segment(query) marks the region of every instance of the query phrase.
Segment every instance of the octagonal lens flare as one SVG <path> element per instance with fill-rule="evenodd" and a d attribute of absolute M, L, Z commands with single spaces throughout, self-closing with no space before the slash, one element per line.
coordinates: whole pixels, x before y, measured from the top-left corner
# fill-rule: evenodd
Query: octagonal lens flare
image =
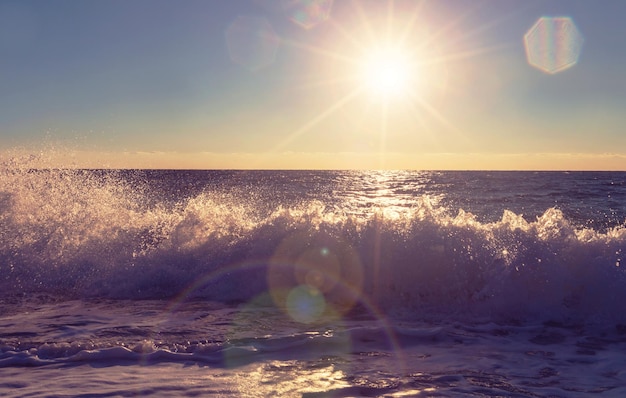
<path fill-rule="evenodd" d="M 332 8 L 333 0 L 293 0 L 288 2 L 286 7 L 290 18 L 293 22 L 305 29 L 310 29 L 328 19 Z"/>
<path fill-rule="evenodd" d="M 265 18 L 252 16 L 239 16 L 230 24 L 225 33 L 226 42 L 230 56 L 232 61 L 252 71 L 256 71 L 265 67 L 273 63 L 280 43 L 280 40 L 271 25 Z"/>
<path fill-rule="evenodd" d="M 558 73 L 571 67 L 577 63 L 582 49 L 583 41 L 582 35 L 570 17 L 541 17 L 529 30 L 524 37 L 524 43 L 526 52 L 527 60 L 530 65 L 547 73 L 552 74 Z"/>

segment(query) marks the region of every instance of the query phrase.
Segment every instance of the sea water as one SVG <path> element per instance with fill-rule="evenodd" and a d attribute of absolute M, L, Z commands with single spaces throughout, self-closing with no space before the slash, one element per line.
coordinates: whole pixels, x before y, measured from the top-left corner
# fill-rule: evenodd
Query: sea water
<path fill-rule="evenodd" d="M 14 165 L 0 169 L 0 395 L 10 397 L 95 396 L 291 396 L 324 397 L 381 396 L 476 396 L 541 397 L 626 396 L 626 172 L 274 171 L 90 170 L 35 170 Z"/>

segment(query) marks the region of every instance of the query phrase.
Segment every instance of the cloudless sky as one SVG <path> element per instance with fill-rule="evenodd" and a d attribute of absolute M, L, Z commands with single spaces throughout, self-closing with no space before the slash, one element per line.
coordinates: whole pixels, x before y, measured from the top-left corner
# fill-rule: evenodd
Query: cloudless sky
<path fill-rule="evenodd" d="M 355 0 L 315 1 L 281 0 L 0 0 L 0 160 L 36 153 L 52 166 L 195 168 L 405 168 L 434 169 L 626 169 L 626 2 L 619 0 L 588 1 L 564 0 L 424 0 Z M 553 75 L 529 64 L 523 37 L 541 16 L 569 16 L 584 39 L 579 59 L 570 67 Z M 369 53 L 382 46 L 394 45 L 416 65 L 402 93 L 377 93 L 367 88 L 369 76 L 362 73 Z M 331 5 L 328 19 L 320 18 L 326 5 Z"/>

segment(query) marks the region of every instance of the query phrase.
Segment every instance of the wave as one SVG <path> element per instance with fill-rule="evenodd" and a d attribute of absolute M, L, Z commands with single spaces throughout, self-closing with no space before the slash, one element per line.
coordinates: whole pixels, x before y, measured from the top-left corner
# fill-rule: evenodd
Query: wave
<path fill-rule="evenodd" d="M 112 173 L 59 170 L 1 170 L 0 175 L 0 290 L 3 296 L 30 294 L 52 294 L 67 297 L 96 297 L 134 299 L 163 298 L 182 300 L 199 298 L 224 302 L 248 301 L 266 293 L 268 300 L 284 308 L 305 323 L 330 312 L 344 313 L 362 308 L 408 318 L 434 316 L 438 314 L 516 319 L 533 318 L 584 321 L 595 320 L 626 321 L 622 305 L 626 298 L 626 276 L 623 256 L 626 249 L 626 227 L 618 226 L 605 231 L 579 227 L 567 219 L 559 209 L 551 208 L 532 221 L 506 209 L 498 221 L 486 223 L 464 209 L 454 213 L 427 196 L 417 196 L 412 204 L 402 209 L 382 206 L 366 215 L 348 213 L 319 200 L 304 200 L 297 204 L 269 203 L 251 195 L 206 189 L 188 196 L 164 199 L 144 185 Z"/>
<path fill-rule="evenodd" d="M 27 348 L 5 345 L 0 346 L 0 368 L 12 366 L 41 366 L 61 363 L 71 365 L 79 365 L 83 363 L 107 363 L 111 364 L 130 363 L 151 364 L 165 362 L 187 363 L 191 362 L 217 366 L 236 367 L 262 359 L 299 360 L 317 358 L 322 352 L 327 357 L 333 355 L 343 355 L 350 351 L 376 353 L 399 348 L 399 344 L 405 347 L 422 344 L 453 341 L 452 333 L 444 328 L 417 328 L 409 331 L 398 328 L 393 329 L 369 325 L 322 332 L 315 331 L 299 332 L 281 336 L 268 336 L 233 339 L 218 342 L 200 341 L 177 343 L 149 340 L 117 342 L 48 342 Z"/>

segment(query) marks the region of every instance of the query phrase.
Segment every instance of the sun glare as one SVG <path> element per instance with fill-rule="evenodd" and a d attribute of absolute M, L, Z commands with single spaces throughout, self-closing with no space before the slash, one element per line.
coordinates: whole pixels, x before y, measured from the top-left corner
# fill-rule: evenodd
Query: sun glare
<path fill-rule="evenodd" d="M 372 94 L 379 95 L 386 97 L 396 96 L 407 92 L 416 83 L 416 74 L 408 55 L 402 51 L 397 49 L 379 49 L 372 52 L 365 57 L 362 64 L 361 79 L 363 84 Z"/>
<path fill-rule="evenodd" d="M 464 47 L 470 35 L 457 36 L 456 29 L 462 18 L 441 23 L 436 13 L 433 20 L 421 1 L 405 2 L 387 1 L 372 2 L 373 9 L 365 9 L 360 2 L 343 2 L 333 10 L 337 20 L 331 14 L 326 21 L 328 32 L 333 31 L 332 41 L 326 42 L 328 36 L 320 35 L 321 46 L 313 46 L 296 41 L 282 40 L 281 44 L 306 51 L 311 55 L 321 56 L 310 76 L 303 79 L 302 88 L 318 88 L 324 96 L 323 107 L 306 122 L 296 128 L 273 149 L 277 152 L 289 147 L 295 141 L 312 130 L 330 126 L 330 118 L 337 118 L 336 131 L 347 131 L 357 137 L 354 146 L 359 151 L 372 151 L 379 155 L 379 168 L 386 168 L 386 153 L 393 150 L 386 145 L 393 139 L 420 134 L 419 145 L 427 141 L 429 145 L 439 145 L 439 138 L 433 131 L 445 131 L 462 138 L 462 132 L 440 107 L 446 105 L 443 99 L 449 91 L 456 89 L 449 81 L 453 63 L 490 50 L 486 48 Z M 394 141 L 394 150 L 403 146 Z M 458 80 L 463 82 L 463 73 Z"/>

